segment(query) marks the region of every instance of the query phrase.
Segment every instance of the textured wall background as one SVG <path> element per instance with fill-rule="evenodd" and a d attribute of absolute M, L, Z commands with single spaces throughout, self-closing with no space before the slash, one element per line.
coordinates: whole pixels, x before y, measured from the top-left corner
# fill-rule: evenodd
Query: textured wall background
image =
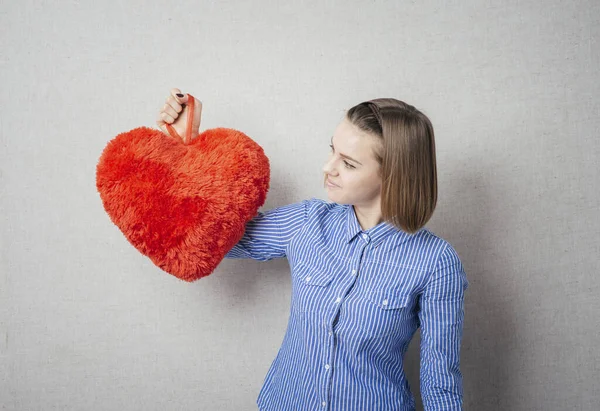
<path fill-rule="evenodd" d="M 116 134 L 143 125 L 154 127 L 155 116 L 173 86 L 193 94 L 204 102 L 202 130 L 219 126 L 239 128 L 263 146 L 272 163 L 272 184 L 264 210 L 315 196 L 326 198 L 320 170 L 328 155 L 329 138 L 345 110 L 366 99 L 391 96 L 415 105 L 430 117 L 436 130 L 440 199 L 429 229 L 451 242 L 460 254 L 469 279 L 462 360 L 466 410 L 557 411 L 598 409 L 600 279 L 597 272 L 600 253 L 600 102 L 600 3 L 596 1 L 306 1 L 302 2 L 246 1 L 110 2 L 24 1 L 3 4 L 0 9 L 2 57 L 0 177 L 0 403 L 5 410 L 252 410 L 266 372 L 278 349 L 287 323 L 290 293 L 288 260 L 223 262 L 211 276 L 189 285 L 161 271 L 129 245 L 105 213 L 95 187 L 95 166 L 104 147 Z M 407 371 L 418 396 L 418 337 L 409 349 Z"/>

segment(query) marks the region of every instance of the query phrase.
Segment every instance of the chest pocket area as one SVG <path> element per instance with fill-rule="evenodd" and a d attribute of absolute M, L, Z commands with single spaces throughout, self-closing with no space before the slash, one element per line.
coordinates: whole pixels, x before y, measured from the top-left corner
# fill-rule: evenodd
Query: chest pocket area
<path fill-rule="evenodd" d="M 373 290 L 369 291 L 367 295 L 369 300 L 378 307 L 383 310 L 389 311 L 394 310 L 402 309 L 407 307 L 410 303 L 411 295 L 393 289 L 391 290 Z"/>
<path fill-rule="evenodd" d="M 299 313 L 318 312 L 324 310 L 326 305 L 332 294 L 331 285 L 335 272 L 332 270 L 314 261 L 308 262 L 301 261 L 293 268 L 292 283 L 292 309 Z"/>
<path fill-rule="evenodd" d="M 381 290 L 378 289 L 366 291 L 366 303 L 369 305 L 367 311 L 370 318 L 366 321 L 362 321 L 362 326 L 367 335 L 371 337 L 385 337 L 393 334 L 399 336 L 410 329 L 409 324 L 413 319 L 414 314 L 412 308 L 412 295 L 402 290 L 387 289 Z"/>

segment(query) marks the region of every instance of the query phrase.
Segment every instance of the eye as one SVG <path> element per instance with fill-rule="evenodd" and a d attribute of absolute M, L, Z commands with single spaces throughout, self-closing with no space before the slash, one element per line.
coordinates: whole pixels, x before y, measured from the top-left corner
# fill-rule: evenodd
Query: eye
<path fill-rule="evenodd" d="M 349 163 L 345 160 L 343 161 L 344 163 L 346 168 L 354 169 L 355 167 Z M 331 143 L 329 146 L 331 149 L 331 151 L 334 151 L 333 146 Z"/>

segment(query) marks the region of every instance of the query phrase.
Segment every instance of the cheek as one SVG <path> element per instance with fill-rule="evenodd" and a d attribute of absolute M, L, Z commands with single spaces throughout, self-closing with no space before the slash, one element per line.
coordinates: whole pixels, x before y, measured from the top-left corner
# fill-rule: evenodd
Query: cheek
<path fill-rule="evenodd" d="M 347 185 L 351 185 L 357 187 L 361 187 L 368 190 L 375 190 L 380 183 L 380 179 L 376 176 L 370 173 L 356 171 L 351 173 L 345 173 L 343 177 Z"/>
<path fill-rule="evenodd" d="M 345 186 L 359 187 L 366 183 L 363 175 L 359 172 L 351 170 L 347 170 L 340 174 L 341 179 Z"/>

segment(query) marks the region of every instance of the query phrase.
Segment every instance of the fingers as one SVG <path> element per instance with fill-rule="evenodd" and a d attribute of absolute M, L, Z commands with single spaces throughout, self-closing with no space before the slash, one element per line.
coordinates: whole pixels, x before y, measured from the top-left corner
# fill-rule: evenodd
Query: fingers
<path fill-rule="evenodd" d="M 164 112 L 161 112 L 159 115 L 161 120 L 165 123 L 172 124 L 175 120 L 176 119 L 172 116 Z"/>
<path fill-rule="evenodd" d="M 176 119 L 183 108 L 182 106 L 187 100 L 187 94 L 181 93 L 179 89 L 173 88 L 175 89 L 171 89 L 171 95 L 167 97 L 165 104 L 161 110 L 166 113 L 174 119 Z M 178 97 L 178 94 L 185 96 L 183 97 Z"/>
<path fill-rule="evenodd" d="M 157 126 L 164 132 L 166 133 L 168 132 L 166 127 L 165 124 L 172 124 L 175 120 L 175 118 L 169 114 L 164 111 L 164 105 L 163 108 L 158 114 L 156 121 Z"/>
<path fill-rule="evenodd" d="M 165 100 L 164 104 L 159 111 L 156 121 L 157 126 L 165 133 L 169 133 L 166 126 L 168 124 L 172 124 L 176 131 L 180 134 L 185 133 L 185 125 L 187 108 L 186 103 L 188 103 L 189 95 L 176 88 L 170 89 L 170 94 Z M 194 117 L 192 120 L 192 135 L 197 134 L 200 124 L 200 120 L 202 108 L 202 103 L 198 100 L 194 98 L 195 106 L 198 108 L 195 108 Z"/>
<path fill-rule="evenodd" d="M 164 119 L 163 118 L 161 113 L 160 112 L 156 120 L 156 124 L 163 133 L 168 134 L 168 131 L 166 127 L 166 123 Z"/>
<path fill-rule="evenodd" d="M 161 115 L 161 113 L 159 113 L 157 117 L 156 122 L 157 126 L 163 130 L 164 131 L 165 131 L 164 124 L 165 126 L 165 122 Z"/>
<path fill-rule="evenodd" d="M 179 90 L 180 89 L 174 88 L 172 89 L 171 90 L 171 95 L 178 103 L 183 104 L 187 103 L 188 97 L 187 93 L 184 93 Z M 178 94 L 183 95 L 183 97 L 179 97 Z"/>
<path fill-rule="evenodd" d="M 172 97 L 168 97 L 167 101 L 163 106 L 160 113 L 164 113 L 171 117 L 173 120 L 177 118 L 182 110 L 182 106 L 177 103 Z"/>
<path fill-rule="evenodd" d="M 188 99 L 187 94 L 182 93 L 178 88 L 172 88 L 171 91 L 171 95 L 166 98 L 165 103 L 160 110 L 156 120 L 156 124 L 164 131 L 166 131 L 165 123 L 172 124 L 176 120 L 183 109 L 182 104 L 186 103 Z M 184 96 L 179 98 L 178 94 Z"/>

